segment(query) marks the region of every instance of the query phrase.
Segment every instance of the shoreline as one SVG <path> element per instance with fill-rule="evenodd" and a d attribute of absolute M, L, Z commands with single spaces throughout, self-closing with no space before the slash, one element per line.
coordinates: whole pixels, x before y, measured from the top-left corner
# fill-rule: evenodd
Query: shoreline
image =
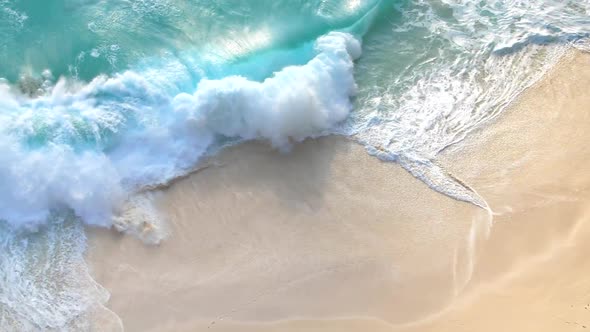
<path fill-rule="evenodd" d="M 590 85 L 590 55 L 572 51 L 539 82 L 525 91 L 502 115 L 439 155 L 439 164 L 477 190 L 494 210 L 493 227 L 488 237 L 489 216 L 479 208 L 436 193 L 396 164 L 382 162 L 366 154 L 363 147 L 343 138 L 329 137 L 305 141 L 288 154 L 277 153 L 261 143 L 249 143 L 228 149 L 212 159 L 223 166 L 206 168 L 174 183 L 168 188 L 148 194 L 160 212 L 167 216 L 172 235 L 157 247 L 146 246 L 136 239 L 105 230 L 89 229 L 88 261 L 97 281 L 111 292 L 109 307 L 121 317 L 128 331 L 173 331 L 211 329 L 219 331 L 384 331 L 490 331 L 505 328 L 536 328 L 543 332 L 565 326 L 558 322 L 553 325 L 520 307 L 533 299 L 528 286 L 550 284 L 545 275 L 559 256 L 578 262 L 572 252 L 585 232 L 590 189 L 590 149 L 578 146 L 590 137 L 588 108 L 590 96 L 584 96 L 584 86 Z M 566 269 L 560 278 L 590 289 L 590 284 Z M 557 308 L 550 303 L 536 310 L 550 313 Z M 504 290 L 511 290 L 510 300 L 502 297 Z M 578 320 L 578 312 L 567 321 Z M 375 321 L 354 317 L 376 317 Z"/>
<path fill-rule="evenodd" d="M 342 312 L 347 316 L 370 316 L 387 312 L 389 306 L 401 307 L 403 302 L 411 301 L 419 289 L 433 282 L 441 285 L 417 303 L 396 314 L 392 319 L 403 320 L 442 306 L 454 295 L 456 284 L 454 266 L 456 251 L 463 251 L 464 236 L 470 227 L 469 223 L 452 223 L 456 213 L 473 216 L 486 215 L 481 209 L 436 193 L 396 164 L 383 162 L 366 154 L 363 147 L 339 137 L 306 141 L 288 154 L 281 154 L 262 144 L 246 144 L 221 152 L 218 161 L 227 166 L 208 168 L 152 197 L 159 211 L 170 217 L 171 237 L 156 247 L 147 247 L 138 240 L 104 230 L 91 230 L 89 260 L 99 282 L 112 292 L 111 308 L 120 315 L 126 306 L 135 318 L 121 317 L 125 323 L 136 322 L 129 330 L 143 330 L 162 321 L 156 318 L 160 303 L 173 300 L 155 297 L 180 289 L 202 289 L 180 300 L 181 308 L 175 307 L 169 312 L 191 319 L 192 312 L 182 312 L 187 303 L 199 308 L 202 315 L 197 324 L 216 325 L 234 311 L 241 321 L 255 316 L 255 321 L 265 322 L 302 317 L 322 318 L 322 311 L 328 318 L 340 318 Z M 145 309 L 135 311 L 124 298 L 116 299 L 114 289 L 137 296 L 155 287 L 164 288 L 170 282 L 169 290 L 158 289 L 155 295 L 141 295 L 154 322 L 141 321 L 140 315 Z M 346 167 L 352 164 L 370 168 L 373 174 L 361 176 L 360 169 Z M 319 288 L 342 298 L 336 303 L 319 293 Z M 268 301 L 267 308 L 249 310 L 252 302 Z M 281 310 L 274 312 L 274 302 L 289 297 L 291 303 L 281 303 Z M 358 280 L 368 284 L 367 289 L 351 289 Z M 367 211 L 375 211 L 374 220 L 363 220 Z M 434 229 L 424 220 L 438 219 Z M 145 280 L 149 283 L 138 288 L 135 282 Z M 369 298 L 359 301 L 369 291 L 375 303 Z M 236 299 L 227 298 L 226 292 L 236 294 Z M 417 211 L 428 204 L 433 208 Z M 307 303 L 305 309 L 298 306 L 300 302 Z M 405 197 L 396 201 L 390 201 L 396 197 Z M 153 330 L 165 329 L 164 325 Z M 342 278 L 342 283 L 333 282 Z"/>

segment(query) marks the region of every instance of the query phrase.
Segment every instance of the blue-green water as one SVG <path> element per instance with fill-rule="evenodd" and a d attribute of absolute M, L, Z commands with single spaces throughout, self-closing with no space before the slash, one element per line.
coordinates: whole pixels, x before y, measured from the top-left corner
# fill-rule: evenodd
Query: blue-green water
<path fill-rule="evenodd" d="M 590 1 L 541 0 L 260 0 L 244 1 L 222 0 L 47 0 L 0 0 L 0 181 L 0 220 L 4 220 L 2 251 L 16 253 L 0 261 L 3 266 L 30 254 L 22 254 L 34 246 L 19 247 L 16 233 L 48 223 L 56 211 L 71 211 L 81 222 L 109 227 L 127 199 L 140 189 L 168 182 L 196 168 L 201 159 L 227 144 L 250 140 L 264 140 L 283 150 L 307 138 L 339 133 L 362 143 L 376 157 L 401 163 L 407 170 L 444 194 L 485 207 L 486 203 L 468 187 L 447 176 L 435 163 L 436 154 L 495 117 L 525 88 L 536 81 L 569 47 L 583 45 L 590 31 Z M 29 326 L 58 328 L 79 314 L 76 303 L 105 300 L 91 292 L 84 295 L 77 283 L 71 285 L 80 296 L 65 304 L 62 297 L 42 296 L 60 307 L 29 318 L 30 301 L 14 298 L 34 282 L 29 270 L 43 265 L 44 259 L 38 257 L 19 271 L 0 269 L 11 276 L 0 279 L 0 327 L 22 319 Z M 51 221 L 54 243 L 38 236 L 30 240 L 58 245 L 80 230 L 57 226 Z M 54 263 L 71 278 L 84 262 L 73 253 L 75 262 L 58 255 Z M 39 285 L 37 294 L 50 294 L 46 286 Z M 83 242 L 67 248 L 84 251 Z M 11 285 L 10 280 L 32 280 Z"/>

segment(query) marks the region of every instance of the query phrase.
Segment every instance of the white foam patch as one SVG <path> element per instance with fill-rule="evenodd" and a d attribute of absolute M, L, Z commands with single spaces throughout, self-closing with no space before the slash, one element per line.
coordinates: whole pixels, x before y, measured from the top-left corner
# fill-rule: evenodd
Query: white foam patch
<path fill-rule="evenodd" d="M 115 205 L 125 197 L 121 184 L 117 181 L 119 177 L 117 171 L 106 155 L 86 152 L 78 155 L 71 147 L 64 145 L 57 145 L 34 151 L 23 151 L 14 142 L 3 140 L 0 144 L 0 180 L 3 185 L 0 202 L 1 219 L 32 228 L 44 223 L 53 209 L 68 208 L 74 208 L 77 215 L 83 218 L 87 223 L 97 225 L 109 225 L 111 210 Z"/>
<path fill-rule="evenodd" d="M 360 56 L 361 51 L 359 42 L 349 35 L 341 33 L 333 33 L 318 40 L 316 46 L 320 54 L 304 66 L 288 67 L 261 83 L 235 76 L 220 80 L 205 80 L 200 82 L 194 95 L 182 94 L 175 97 L 173 105 L 176 112 L 182 113 L 182 118 L 191 119 L 192 131 L 221 134 L 228 137 L 239 137 L 245 139 L 267 138 L 275 147 L 287 147 L 292 141 L 298 142 L 321 134 L 346 118 L 351 110 L 350 97 L 356 93 L 356 85 L 352 74 L 353 66 L 352 60 Z"/>
<path fill-rule="evenodd" d="M 43 230 L 37 233 L 25 232 L 13 229 L 4 224 L 0 224 L 0 300 L 0 331 L 73 331 L 103 329 L 109 324 L 113 331 L 122 330 L 120 320 L 103 306 L 109 298 L 108 292 L 95 282 L 90 276 L 84 260 L 85 243 L 86 239 L 82 225 L 70 215 L 66 217 L 51 216 Z M 93 319 L 99 312 L 104 326 L 93 326 Z"/>
<path fill-rule="evenodd" d="M 128 200 L 113 218 L 113 226 L 117 231 L 134 236 L 140 239 L 147 244 L 156 245 L 162 242 L 169 234 L 168 224 L 166 222 L 152 204 L 153 198 L 153 192 L 150 191 L 135 195 Z"/>
<path fill-rule="evenodd" d="M 3 189 L 0 195 L 0 218 L 12 224 L 35 227 L 44 222 L 53 209 L 71 209 L 88 224 L 110 226 L 113 214 L 125 210 L 124 203 L 130 195 L 144 187 L 164 183 L 189 171 L 220 137 L 244 140 L 269 140 L 275 147 L 285 149 L 295 142 L 324 134 L 347 117 L 352 108 L 351 98 L 357 92 L 353 74 L 353 60 L 361 55 L 361 43 L 349 34 L 334 32 L 317 39 L 315 47 L 317 55 L 305 65 L 287 67 L 262 82 L 250 81 L 242 77 L 234 76 L 218 80 L 202 80 L 193 94 L 182 93 L 165 78 L 159 79 L 152 73 L 146 78 L 138 73 L 129 71 L 111 78 L 100 77 L 83 86 L 60 80 L 46 95 L 34 99 L 18 96 L 9 87 L 0 85 L 0 181 Z"/>
<path fill-rule="evenodd" d="M 373 154 L 385 160 L 395 160 L 434 189 L 449 196 L 485 207 L 486 203 L 465 185 L 439 168 L 434 161 L 439 153 L 448 147 L 461 141 L 470 133 L 500 115 L 519 94 L 540 79 L 558 60 L 572 44 L 590 33 L 590 20 L 586 19 L 590 1 L 575 5 L 571 2 L 551 1 L 547 2 L 499 0 L 478 2 L 458 0 L 421 0 L 397 6 L 403 18 L 392 24 L 394 34 L 385 45 L 371 44 L 359 62 L 357 80 L 360 86 L 356 110 L 341 132 L 352 135 Z M 388 59 L 392 49 L 397 47 L 396 54 L 405 60 Z M 420 42 L 416 41 L 417 36 L 423 36 Z"/>

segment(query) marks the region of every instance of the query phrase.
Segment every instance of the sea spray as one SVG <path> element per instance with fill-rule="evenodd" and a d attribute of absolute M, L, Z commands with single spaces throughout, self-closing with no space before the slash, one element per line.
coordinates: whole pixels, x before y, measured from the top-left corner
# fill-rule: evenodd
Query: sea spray
<path fill-rule="evenodd" d="M 110 78 L 100 77 L 85 85 L 71 85 L 62 80 L 46 95 L 31 99 L 13 96 L 5 85 L 0 130 L 3 140 L 1 144 L 0 180 L 6 185 L 0 207 L 0 218 L 13 224 L 34 227 L 44 222 L 52 209 L 68 208 L 88 224 L 109 226 L 112 215 L 130 195 L 146 186 L 153 186 L 184 174 L 193 167 L 219 136 L 246 140 L 263 139 L 280 148 L 307 138 L 323 135 L 347 117 L 352 108 L 351 98 L 357 92 L 353 74 L 353 60 L 361 54 L 360 42 L 349 34 L 331 33 L 318 39 L 315 47 L 317 55 L 304 65 L 287 67 L 260 83 L 236 75 L 217 80 L 201 80 L 194 93 L 170 93 L 158 82 L 149 81 L 135 72 L 126 72 Z"/>

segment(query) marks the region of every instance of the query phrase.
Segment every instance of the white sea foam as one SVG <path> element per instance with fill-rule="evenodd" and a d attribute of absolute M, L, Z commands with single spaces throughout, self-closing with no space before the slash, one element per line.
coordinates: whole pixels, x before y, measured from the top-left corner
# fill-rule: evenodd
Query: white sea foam
<path fill-rule="evenodd" d="M 96 315 L 101 314 L 102 322 L 112 324 L 112 331 L 122 330 L 119 319 L 103 307 L 109 297 L 108 292 L 95 282 L 91 277 L 84 261 L 84 252 L 87 244 L 82 224 L 70 215 L 54 216 L 49 219 L 42 232 L 33 233 L 12 228 L 4 224 L 0 224 L 0 281 L 0 331 L 90 331 L 96 329 L 88 315 Z M 102 330 L 107 328 L 107 325 L 98 327 Z"/>
<path fill-rule="evenodd" d="M 178 89 L 165 80 L 159 80 L 149 73 L 150 80 L 138 73 L 129 71 L 110 78 L 100 77 L 85 85 L 73 84 L 62 80 L 43 96 L 32 99 L 16 95 L 6 84 L 0 88 L 0 119 L 0 182 L 3 188 L 0 200 L 0 218 L 14 225 L 37 226 L 45 221 L 53 209 L 70 209 L 88 224 L 109 226 L 113 216 L 124 210 L 123 205 L 127 197 L 143 187 L 165 182 L 190 170 L 210 147 L 221 137 L 245 140 L 263 139 L 278 148 L 287 148 L 294 142 L 324 134 L 347 117 L 352 108 L 351 98 L 357 92 L 353 74 L 353 60 L 359 57 L 361 52 L 360 42 L 349 34 L 333 32 L 316 40 L 316 56 L 305 65 L 287 67 L 260 83 L 242 77 L 232 76 L 217 80 L 202 79 L 193 93 L 179 93 Z"/>
<path fill-rule="evenodd" d="M 391 24 L 394 35 L 379 38 L 390 41 L 381 45 L 367 41 L 372 47 L 366 50 L 358 65 L 357 78 L 360 87 L 355 112 L 341 132 L 354 135 L 355 139 L 368 147 L 369 152 L 383 159 L 396 161 L 436 190 L 452 197 L 486 207 L 485 201 L 466 185 L 437 166 L 435 159 L 442 150 L 464 139 L 469 133 L 497 117 L 524 90 L 543 76 L 574 42 L 587 36 L 590 31 L 590 21 L 587 17 L 589 3 L 566 1 L 547 1 L 542 4 L 534 1 L 519 1 L 503 0 L 478 2 L 458 0 L 421 0 L 397 6 L 403 18 Z M 387 57 L 395 47 L 397 57 L 405 58 L 404 63 Z M 421 43 L 416 43 L 416 36 L 423 36 Z"/>

